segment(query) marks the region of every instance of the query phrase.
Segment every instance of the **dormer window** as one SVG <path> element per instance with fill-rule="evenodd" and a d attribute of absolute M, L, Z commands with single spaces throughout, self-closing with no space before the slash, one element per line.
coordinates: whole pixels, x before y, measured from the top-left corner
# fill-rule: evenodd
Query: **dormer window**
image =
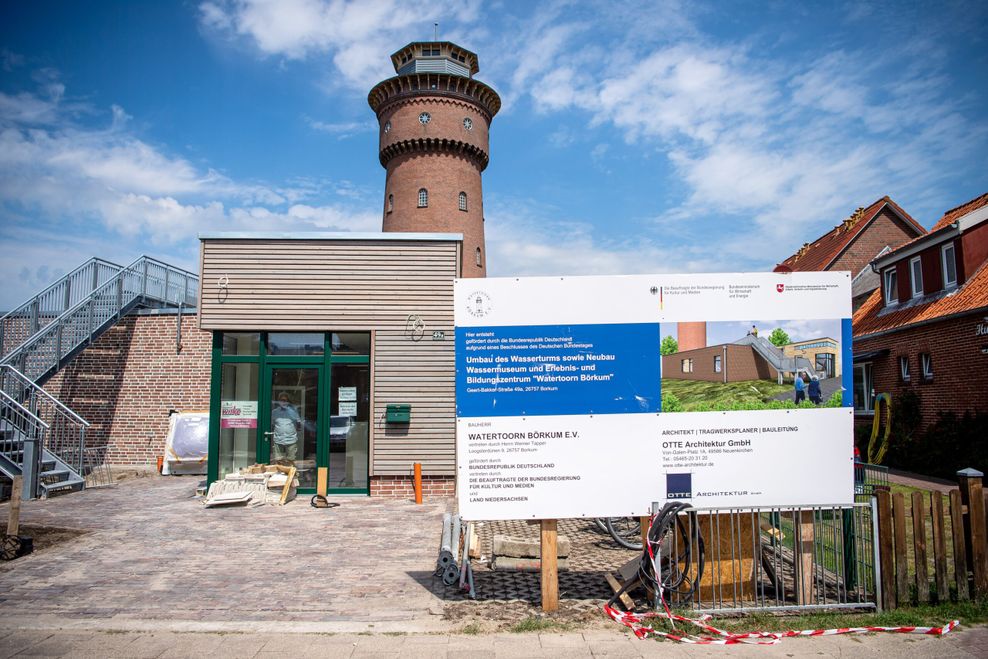
<path fill-rule="evenodd" d="M 898 300 L 897 279 L 897 271 L 895 266 L 887 269 L 883 272 L 884 285 L 885 305 L 890 306 L 897 304 Z"/>
<path fill-rule="evenodd" d="M 921 257 L 917 256 L 910 260 L 910 274 L 911 294 L 913 298 L 921 296 L 923 293 L 923 278 Z"/>
<path fill-rule="evenodd" d="M 949 288 L 953 288 L 957 286 L 957 276 L 955 254 L 955 249 L 953 243 L 945 244 L 941 249 L 941 254 L 942 276 L 945 289 Z"/>

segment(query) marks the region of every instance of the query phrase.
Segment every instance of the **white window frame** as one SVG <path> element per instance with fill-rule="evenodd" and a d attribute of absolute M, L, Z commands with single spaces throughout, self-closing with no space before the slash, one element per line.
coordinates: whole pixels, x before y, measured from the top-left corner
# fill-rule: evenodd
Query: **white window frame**
<path fill-rule="evenodd" d="M 956 288 L 958 284 L 956 261 L 956 251 L 953 242 L 941 246 L 941 261 L 943 281 L 943 289 Z M 954 277 L 952 281 L 948 280 L 948 259 L 947 254 L 949 250 L 950 253 L 949 262 L 953 265 Z"/>
<path fill-rule="evenodd" d="M 897 267 L 893 266 L 883 271 L 883 282 L 885 290 L 885 302 L 886 306 L 891 306 L 898 303 Z"/>
<path fill-rule="evenodd" d="M 722 373 L 722 355 L 714 355 L 714 372 L 718 373 Z"/>
<path fill-rule="evenodd" d="M 921 256 L 917 256 L 910 259 L 909 264 L 911 294 L 914 299 L 923 295 L 923 285 L 922 262 Z M 918 287 L 917 284 L 917 265 L 918 267 Z"/>
<path fill-rule="evenodd" d="M 920 353 L 921 373 L 924 381 L 932 381 L 934 377 L 934 373 L 932 363 L 932 357 L 930 353 Z"/>
<path fill-rule="evenodd" d="M 901 355 L 899 359 L 900 377 L 903 382 L 911 382 L 910 366 L 909 359 L 908 355 Z"/>
<path fill-rule="evenodd" d="M 389 193 L 388 198 L 387 208 L 387 212 L 389 213 L 393 212 L 394 204 L 394 198 L 393 193 Z"/>
<path fill-rule="evenodd" d="M 418 191 L 418 208 L 424 208 L 428 207 L 428 190 L 425 188 L 423 188 Z"/>
<path fill-rule="evenodd" d="M 863 398 L 861 407 L 854 407 L 855 413 L 874 413 L 874 406 L 872 384 L 872 362 L 867 362 L 853 365 L 856 376 L 860 368 L 860 377 L 862 384 L 862 394 Z"/>
<path fill-rule="evenodd" d="M 691 358 L 681 359 L 681 372 L 686 373 L 693 373 L 693 359 Z"/>
<path fill-rule="evenodd" d="M 468 211 L 467 203 L 468 201 L 466 193 L 461 191 L 458 197 L 458 207 L 460 211 Z"/>

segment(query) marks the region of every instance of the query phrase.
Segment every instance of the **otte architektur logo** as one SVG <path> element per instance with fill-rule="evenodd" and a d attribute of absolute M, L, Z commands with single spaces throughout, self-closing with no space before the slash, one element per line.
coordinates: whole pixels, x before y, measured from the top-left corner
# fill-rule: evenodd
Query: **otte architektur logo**
<path fill-rule="evenodd" d="M 480 291 L 476 291 L 468 296 L 466 311 L 474 317 L 481 318 L 489 315 L 491 311 L 491 304 L 490 297 L 486 292 Z"/>

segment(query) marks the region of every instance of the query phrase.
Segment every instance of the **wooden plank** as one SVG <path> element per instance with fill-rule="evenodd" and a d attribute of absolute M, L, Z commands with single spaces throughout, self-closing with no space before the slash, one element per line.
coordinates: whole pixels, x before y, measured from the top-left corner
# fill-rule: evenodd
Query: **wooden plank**
<path fill-rule="evenodd" d="M 609 571 L 605 571 L 604 575 L 606 580 L 613 591 L 616 595 L 621 590 L 622 586 L 618 581 Z M 635 607 L 634 602 L 626 592 L 620 595 L 619 599 L 625 607 L 626 611 L 633 611 Z"/>
<path fill-rule="evenodd" d="M 7 529 L 7 535 L 16 537 L 19 533 L 19 524 L 23 484 L 23 477 L 17 474 L 12 480 Z"/>
<path fill-rule="evenodd" d="M 650 520 L 648 516 L 643 516 L 639 518 L 640 527 L 640 531 L 643 549 L 647 551 L 649 524 Z"/>
<path fill-rule="evenodd" d="M 985 507 L 982 480 L 981 476 L 965 476 L 960 479 L 962 487 L 962 498 L 968 509 L 965 529 L 968 535 L 970 565 L 973 572 L 973 586 L 972 599 L 988 595 L 988 531 L 985 524 Z"/>
<path fill-rule="evenodd" d="M 558 610 L 559 600 L 557 558 L 557 520 L 541 520 L 541 532 L 540 536 L 541 542 L 541 588 L 542 610 L 546 612 L 554 612 Z"/>
<path fill-rule="evenodd" d="M 927 558 L 926 525 L 925 502 L 922 492 L 914 491 L 911 496 L 913 540 L 915 563 L 915 583 L 918 603 L 925 603 L 929 601 L 929 584 Z"/>
<path fill-rule="evenodd" d="M 283 505 L 285 504 L 297 472 L 296 467 L 292 466 L 288 473 L 288 477 L 282 491 L 279 501 L 279 505 Z"/>
<path fill-rule="evenodd" d="M 325 497 L 327 495 L 328 487 L 328 467 L 319 467 L 317 470 L 317 494 Z"/>
<path fill-rule="evenodd" d="M 938 602 L 945 602 L 949 600 L 949 589 L 947 575 L 948 570 L 947 563 L 945 532 L 945 526 L 943 498 L 940 492 L 934 490 L 931 494 L 931 512 L 933 539 L 935 584 Z"/>
<path fill-rule="evenodd" d="M 908 605 L 910 600 L 909 593 L 908 570 L 907 554 L 905 510 L 904 497 L 902 493 L 893 493 L 892 498 L 893 526 L 895 543 L 895 567 L 896 601 L 899 606 Z"/>
<path fill-rule="evenodd" d="M 965 534 L 964 533 L 961 494 L 959 490 L 954 489 L 949 492 L 954 561 L 955 583 L 958 599 L 963 602 L 969 598 L 968 575 L 967 568 Z"/>
<path fill-rule="evenodd" d="M 814 534 L 814 528 L 813 511 L 805 510 L 800 512 L 798 521 L 797 562 L 796 596 L 799 605 L 810 605 L 814 603 L 814 587 L 813 560 Z"/>

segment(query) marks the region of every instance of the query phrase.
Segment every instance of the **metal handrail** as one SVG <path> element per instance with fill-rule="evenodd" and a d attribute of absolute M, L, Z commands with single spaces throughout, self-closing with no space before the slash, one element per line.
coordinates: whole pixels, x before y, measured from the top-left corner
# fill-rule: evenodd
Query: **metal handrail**
<path fill-rule="evenodd" d="M 73 303 L 73 297 L 84 298 L 100 285 L 103 278 L 114 275 L 122 269 L 120 265 L 98 258 L 92 258 L 81 265 L 11 311 L 0 317 L 0 355 L 5 354 L 7 344 L 6 337 L 17 328 L 13 326 L 16 322 L 27 324 L 31 335 L 43 325 L 47 325 L 45 318 L 53 320 L 66 311 Z"/>
<path fill-rule="evenodd" d="M 41 419 L 28 409 L 0 388 L 0 397 L 4 398 L 7 404 L 13 406 L 17 411 L 19 413 L 29 418 L 34 423 L 41 426 L 45 430 L 50 430 L 50 425 Z M 29 440 L 25 439 L 24 441 L 34 441 L 33 439 Z"/>
<path fill-rule="evenodd" d="M 87 428 L 91 426 L 89 422 L 58 400 L 43 388 L 38 385 L 25 375 L 9 364 L 0 364 L 0 371 L 8 372 L 26 388 L 31 389 L 33 394 L 39 394 L 46 399 L 65 415 Z M 7 395 L 4 387 L 0 387 L 0 393 Z M 0 376 L 0 382 L 6 383 L 2 376 Z"/>

